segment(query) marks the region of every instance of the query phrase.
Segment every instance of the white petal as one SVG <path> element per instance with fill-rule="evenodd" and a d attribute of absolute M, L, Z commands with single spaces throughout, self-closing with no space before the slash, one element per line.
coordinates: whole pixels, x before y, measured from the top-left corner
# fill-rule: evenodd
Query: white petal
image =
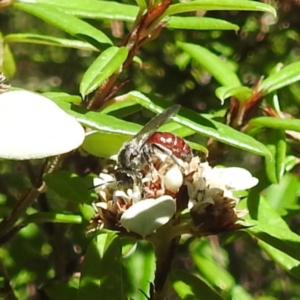
<path fill-rule="evenodd" d="M 163 196 L 156 199 L 148 199 L 140 201 L 135 204 L 125 211 L 120 220 L 122 226 L 128 230 L 140 234 L 141 236 L 145 236 L 155 231 L 156 229 L 165 224 L 171 219 L 174 214 L 176 210 L 176 204 L 173 198 L 169 196 Z"/>
<path fill-rule="evenodd" d="M 110 182 L 115 181 L 114 177 L 108 174 L 104 173 L 100 173 L 99 176 L 99 178 L 107 182 Z"/>
<path fill-rule="evenodd" d="M 80 146 L 84 139 L 84 130 L 74 117 L 70 116 L 61 109 L 51 100 L 41 95 L 22 90 L 20 91 L 12 91 L 6 92 L 0 95 L 0 139 L 1 143 L 0 150 L 0 157 L 8 159 L 20 159 L 18 160 L 41 158 L 57 155 L 68 152 Z"/>
<path fill-rule="evenodd" d="M 113 195 L 113 198 L 116 203 L 118 197 L 123 198 L 125 202 L 125 200 L 130 200 L 130 196 L 125 193 L 125 192 L 120 190 L 116 190 Z"/>
<path fill-rule="evenodd" d="M 100 210 L 101 212 L 101 209 L 106 209 L 104 210 L 108 209 L 108 207 L 107 203 L 103 202 L 98 202 L 96 203 L 92 203 L 92 205 L 95 211 L 98 212 L 99 212 L 99 208 Z"/>
<path fill-rule="evenodd" d="M 182 186 L 183 182 L 183 175 L 178 166 L 176 165 L 175 165 L 167 171 L 164 177 L 164 185 L 166 189 L 171 191 L 175 193 L 178 192 L 179 188 Z"/>
<path fill-rule="evenodd" d="M 222 189 L 223 187 L 230 190 L 243 190 L 251 188 L 258 184 L 258 178 L 252 177 L 251 173 L 247 170 L 242 168 L 235 167 L 225 168 L 216 168 L 218 167 L 212 169 L 208 176 L 206 177 L 207 183 L 212 187 L 218 187 Z"/>
<path fill-rule="evenodd" d="M 93 178 L 93 183 L 95 187 L 102 185 L 107 185 L 107 184 L 115 182 L 114 176 L 113 178 L 111 175 L 104 173 L 100 173 L 98 178 Z"/>

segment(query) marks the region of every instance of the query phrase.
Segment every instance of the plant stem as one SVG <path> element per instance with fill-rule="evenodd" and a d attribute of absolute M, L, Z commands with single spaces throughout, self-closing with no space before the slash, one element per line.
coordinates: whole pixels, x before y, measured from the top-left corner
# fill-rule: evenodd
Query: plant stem
<path fill-rule="evenodd" d="M 27 208 L 31 206 L 39 195 L 45 191 L 46 186 L 42 179 L 44 174 L 53 172 L 59 161 L 60 156 L 55 156 L 49 165 L 48 164 L 47 159 L 44 163 L 42 167 L 39 175 L 36 180 L 36 184 L 26 191 L 19 201 L 15 205 L 11 213 L 7 218 L 3 219 L 0 225 L 0 241 L 4 241 L 7 239 L 5 238 L 13 229 L 13 228 L 20 217 L 26 212 Z"/>
<path fill-rule="evenodd" d="M 175 254 L 175 251 L 180 240 L 180 236 L 173 237 L 171 233 L 172 233 L 172 224 L 167 224 L 160 228 L 157 232 L 150 237 L 149 240 L 153 245 L 155 250 L 156 260 L 156 270 L 155 274 L 154 287 L 150 294 L 151 300 L 162 300 L 166 298 L 167 293 L 169 289 L 169 285 L 167 279 L 171 269 L 171 265 Z"/>

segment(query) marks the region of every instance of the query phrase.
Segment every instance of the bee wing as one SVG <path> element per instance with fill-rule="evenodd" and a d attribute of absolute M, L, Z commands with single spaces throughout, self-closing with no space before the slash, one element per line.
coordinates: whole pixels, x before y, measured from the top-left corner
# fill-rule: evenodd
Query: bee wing
<path fill-rule="evenodd" d="M 174 115 L 180 110 L 181 106 L 181 105 L 176 104 L 166 109 L 161 113 L 157 115 L 146 124 L 132 139 L 131 139 L 126 143 L 131 143 L 133 142 L 137 144 L 140 149 L 146 142 L 153 133 L 156 132 L 159 127 L 165 123 L 168 119 Z"/>

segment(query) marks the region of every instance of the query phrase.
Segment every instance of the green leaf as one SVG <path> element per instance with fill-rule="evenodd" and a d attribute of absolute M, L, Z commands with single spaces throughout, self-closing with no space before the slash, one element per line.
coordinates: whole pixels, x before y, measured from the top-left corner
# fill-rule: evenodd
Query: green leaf
<path fill-rule="evenodd" d="M 121 134 L 123 135 L 118 134 L 114 134 L 107 132 L 92 131 L 92 132 L 87 133 L 86 137 L 82 146 L 84 150 L 91 154 L 95 156 L 106 158 L 112 158 L 112 156 L 118 153 L 123 143 L 127 141 L 132 135 Z M 105 144 L 105 147 L 101 146 Z"/>
<path fill-rule="evenodd" d="M 77 106 L 73 106 L 66 102 L 78 101 L 78 97 L 69 95 L 64 93 L 46 93 L 49 98 L 51 99 L 69 114 L 73 116 L 84 126 L 98 130 L 96 131 L 92 131 L 86 135 L 85 139 L 82 146 L 86 151 L 96 156 L 108 158 L 117 153 L 124 142 L 137 133 L 142 128 L 140 125 L 133 123 L 124 121 L 118 118 L 98 112 L 89 111 L 84 108 Z M 126 107 L 131 107 L 138 102 L 134 99 L 127 99 L 114 107 L 104 111 L 109 112 Z M 178 124 L 174 130 L 179 136 L 184 136 L 194 134 L 193 130 L 182 131 L 184 129 L 177 130 L 179 125 Z M 188 142 L 192 148 L 206 153 L 206 149 L 203 146 L 193 143 Z M 165 131 L 173 131 L 173 128 L 166 127 Z M 101 145 L 106 145 L 105 147 L 101 147 Z M 135 111 L 131 109 L 131 113 Z"/>
<path fill-rule="evenodd" d="M 26 224 L 31 223 L 43 223 L 47 222 L 54 223 L 81 224 L 82 222 L 82 217 L 78 215 L 66 214 L 50 212 L 47 213 L 43 212 L 39 212 L 30 215 L 22 222 Z"/>
<path fill-rule="evenodd" d="M 16 68 L 16 64 L 13 53 L 12 53 L 9 45 L 4 43 L 3 54 L 3 66 L 1 66 L 0 65 L 0 69 L 1 71 L 1 67 L 3 72 L 6 76 L 8 78 L 13 78 L 16 72 L 17 66 Z M 0 60 L 2 60 L 1 58 Z"/>
<path fill-rule="evenodd" d="M 286 147 L 286 140 L 284 132 L 278 130 L 274 130 L 271 129 L 267 130 L 265 135 L 266 139 L 266 144 L 272 154 L 273 154 L 274 160 L 266 159 L 266 170 L 268 177 L 272 183 L 278 183 L 282 177 L 284 172 L 285 167 Z"/>
<path fill-rule="evenodd" d="M 107 114 L 116 113 L 119 115 L 120 113 L 124 111 L 125 112 L 125 116 L 131 113 L 133 113 L 139 110 L 140 108 L 133 99 L 130 101 L 118 101 L 114 102 L 109 105 L 102 108 L 101 109 L 101 113 Z M 123 114 L 121 113 L 121 117 Z M 133 107 L 135 106 L 136 108 Z"/>
<path fill-rule="evenodd" d="M 176 271 L 171 273 L 170 278 L 171 282 L 175 291 L 181 299 L 185 299 L 187 300 L 192 299 L 205 300 L 209 299 L 210 300 L 222 300 L 223 298 L 202 280 L 195 276 L 185 272 L 180 271 Z"/>
<path fill-rule="evenodd" d="M 156 260 L 153 248 L 151 244 L 145 241 L 135 241 L 136 244 L 132 244 L 131 249 L 128 254 L 124 255 L 122 262 L 123 266 L 126 271 L 124 273 L 124 285 L 128 299 L 145 300 L 145 295 L 149 296 L 150 286 L 154 281 L 155 265 Z M 125 243 L 123 248 L 128 247 Z M 142 264 L 143 268 L 140 268 Z M 134 251 L 131 250 L 134 249 Z"/>
<path fill-rule="evenodd" d="M 287 246 L 282 246 L 280 240 L 269 236 L 268 233 L 264 233 L 266 234 L 258 234 L 254 237 L 259 238 L 259 239 L 257 243 L 270 257 L 272 259 L 284 270 L 286 271 L 298 279 L 300 279 L 300 264 L 299 260 L 294 259 L 285 252 L 286 250 L 287 252 Z M 281 248 L 282 248 L 283 251 L 277 250 Z M 298 246 L 299 248 L 299 243 Z"/>
<path fill-rule="evenodd" d="M 139 11 L 139 7 L 137 6 L 124 4 L 112 1 L 85 0 L 84 1 L 80 0 L 67 1 L 55 0 L 35 0 L 35 3 L 42 3 L 52 5 L 58 9 L 62 11 L 66 11 L 71 14 L 80 18 L 101 19 L 128 21 L 134 22 Z M 17 2 L 26 2 L 26 0 L 20 0 Z"/>
<path fill-rule="evenodd" d="M 145 0 L 135 0 L 137 3 L 141 11 L 142 11 L 146 10 L 147 6 L 147 4 Z"/>
<path fill-rule="evenodd" d="M 167 19 L 167 27 L 169 28 L 180 29 L 203 30 L 235 30 L 235 31 L 239 30 L 239 26 L 229 22 L 222 20 L 212 18 L 202 17 L 174 17 L 174 16 Z"/>
<path fill-rule="evenodd" d="M 185 140 L 185 141 L 191 148 L 195 150 L 203 153 L 207 156 L 209 155 L 209 153 L 207 148 L 201 145 L 194 142 L 192 142 Z"/>
<path fill-rule="evenodd" d="M 197 1 L 187 2 L 171 5 L 164 14 L 169 15 L 187 12 L 197 11 L 199 10 L 203 11 L 216 10 L 224 10 L 253 11 L 259 11 L 272 13 L 276 18 L 276 10 L 272 6 L 262 3 L 254 1 L 242 0 L 224 0 L 220 1 L 214 0 L 201 0 Z"/>
<path fill-rule="evenodd" d="M 300 62 L 294 62 L 278 71 L 279 72 L 274 73 L 261 82 L 258 88 L 258 91 L 260 91 L 265 95 L 266 95 L 272 92 L 281 88 L 289 85 L 300 80 Z"/>
<path fill-rule="evenodd" d="M 276 173 L 278 181 L 279 182 L 281 180 L 285 170 L 285 163 L 286 155 L 287 143 L 285 135 L 286 134 L 282 131 L 278 130 L 276 134 L 277 138 L 276 143 L 276 154 L 275 158 L 276 162 Z"/>
<path fill-rule="evenodd" d="M 235 284 L 234 278 L 231 275 L 227 270 L 221 267 L 221 266 L 211 259 L 207 258 L 202 255 L 198 253 L 191 253 L 192 255 L 193 261 L 199 273 L 209 284 L 215 288 L 221 289 L 227 291 L 231 290 Z M 218 274 L 218 276 L 214 275 Z"/>
<path fill-rule="evenodd" d="M 214 121 L 203 115 L 198 114 L 185 108 L 181 108 L 178 116 L 172 118 L 176 122 L 191 129 L 195 132 L 214 139 L 229 145 L 235 147 L 260 155 L 268 157 L 272 157 L 271 154 L 264 144 L 259 142 L 253 138 L 219 122 Z M 152 111 L 159 113 L 169 105 L 167 102 L 157 97 L 151 96 L 151 100 L 144 95 L 138 92 L 131 92 L 127 94 L 127 99 L 134 99 L 138 103 Z"/>
<path fill-rule="evenodd" d="M 51 5 L 34 3 L 15 3 L 14 7 L 21 10 L 33 15 L 58 28 L 74 36 L 79 39 L 83 40 L 89 43 L 98 48 L 100 45 L 98 44 L 112 44 L 111 40 L 103 33 L 94 27 L 87 23 L 73 16 L 68 14 L 63 11 L 58 9 Z"/>
<path fill-rule="evenodd" d="M 212 75 L 221 85 L 228 86 L 235 86 L 237 87 L 241 85 L 239 79 L 235 73 L 231 69 L 227 63 L 223 61 L 217 56 L 205 48 L 195 44 L 186 43 L 178 42 L 177 44 L 181 49 L 189 54 L 192 58 Z"/>
<path fill-rule="evenodd" d="M 42 94 L 44 95 L 44 96 L 49 98 L 59 103 L 62 102 L 70 103 L 78 105 L 82 104 L 81 103 L 82 99 L 80 96 L 76 95 L 71 95 L 67 93 L 57 92 L 47 92 Z"/>
<path fill-rule="evenodd" d="M 218 291 L 222 292 L 222 296 L 226 299 L 235 299 L 236 294 L 236 299 L 243 300 L 252 300 L 252 298 L 247 292 L 244 288 L 236 284 L 235 280 L 228 270 L 228 253 L 224 249 L 220 248 L 218 251 L 218 258 L 216 261 L 215 251 L 214 247 L 211 247 L 211 241 L 207 240 L 197 240 L 193 240 L 189 245 L 189 252 L 200 276 L 211 286 Z M 220 240 L 220 244 L 225 241 Z"/>
<path fill-rule="evenodd" d="M 298 211 L 300 208 L 298 201 L 298 192 L 300 189 L 300 184 L 298 176 L 290 173 L 284 175 L 279 184 L 275 184 L 271 185 L 265 190 L 264 195 L 272 207 L 272 208 L 276 210 L 278 214 L 282 216 L 287 215 L 289 211 L 293 210 L 294 211 Z"/>
<path fill-rule="evenodd" d="M 26 43 L 39 44 L 53 46 L 72 48 L 86 50 L 99 51 L 99 50 L 88 43 L 77 40 L 73 40 L 58 38 L 50 36 L 35 34 L 25 33 L 23 34 L 20 33 L 16 34 L 10 34 L 5 36 L 4 41 L 6 43 L 16 43 L 14 42 Z"/>
<path fill-rule="evenodd" d="M 118 48 L 120 47 L 110 47 L 101 53 L 95 61 L 91 65 L 86 71 L 80 84 L 80 92 L 83 96 L 83 97 L 92 92 L 104 82 L 108 78 L 114 73 L 118 71 L 123 63 L 126 59 L 128 54 L 128 49 L 124 47 Z"/>
<path fill-rule="evenodd" d="M 253 138 L 247 135 L 237 131 L 221 123 L 214 121 L 209 118 L 186 109 L 182 108 L 181 111 L 185 113 L 175 118 L 174 120 L 181 125 L 189 128 L 193 131 L 205 136 L 213 138 L 224 143 L 259 155 L 272 157 L 271 154 L 264 144 L 262 144 Z M 55 97 L 54 101 L 69 114 L 74 116 L 82 125 L 98 130 L 98 131 L 118 135 L 132 136 L 138 132 L 141 128 L 139 125 L 124 121 L 120 119 L 97 112 L 92 112 L 77 106 L 73 108 L 67 103 L 59 101 L 59 97 Z M 154 112 L 159 113 L 163 110 L 161 109 L 167 107 L 167 102 L 154 97 L 151 100 L 139 92 L 132 92 L 123 97 L 128 101 L 134 101 Z"/>
<path fill-rule="evenodd" d="M 253 300 L 253 299 L 252 295 L 247 292 L 242 286 L 238 285 L 237 285 L 235 286 L 234 286 L 231 292 L 231 299 L 248 300 Z"/>
<path fill-rule="evenodd" d="M 285 161 L 285 168 L 287 172 L 291 171 L 295 166 L 299 164 L 299 158 L 296 156 L 291 155 L 287 155 Z"/>
<path fill-rule="evenodd" d="M 72 299 L 76 299 L 77 291 L 79 283 L 79 279 L 77 278 L 72 277 L 68 282 L 64 281 L 60 282 L 49 282 L 45 287 L 45 291 L 47 296 L 51 299 L 59 300 Z"/>
<path fill-rule="evenodd" d="M 247 292 L 247 291 L 240 286 L 236 284 L 234 279 L 230 273 L 223 267 L 219 264 L 211 257 L 210 258 L 196 252 L 192 252 L 193 261 L 202 278 L 212 286 L 221 291 L 223 295 L 225 291 L 227 295 L 232 295 L 233 299 L 246 300 L 252 300 L 251 296 Z M 237 297 L 233 297 L 234 294 Z M 218 274 L 218 276 L 215 275 Z"/>
<path fill-rule="evenodd" d="M 263 197 L 260 197 L 259 203 L 257 208 L 256 217 L 257 221 L 249 218 L 254 213 L 250 210 L 250 215 L 246 217 L 254 226 L 247 229 L 245 231 L 255 238 L 261 248 L 266 251 L 269 256 L 285 270 L 300 279 L 300 255 L 299 251 L 300 243 L 300 236 L 292 232 L 285 222 Z"/>
<path fill-rule="evenodd" d="M 93 199 L 90 194 L 89 188 L 86 184 L 84 180 L 74 173 L 67 171 L 57 171 L 57 172 L 46 174 L 44 177 L 44 179 L 48 187 L 49 187 L 59 195 L 67 200 L 72 201 L 79 203 L 92 202 Z"/>
<path fill-rule="evenodd" d="M 233 97 L 237 99 L 241 102 L 245 102 L 246 101 L 252 96 L 253 92 L 251 88 L 244 86 L 233 87 L 229 86 L 223 86 L 216 89 L 216 95 L 221 101 L 223 105 L 225 99 L 231 97 Z"/>
<path fill-rule="evenodd" d="M 82 125 L 98 131 L 92 131 L 87 134 L 83 143 L 82 146 L 87 152 L 93 155 L 106 158 L 110 158 L 118 152 L 123 143 L 138 132 L 141 128 L 141 126 L 135 123 L 127 122 L 115 117 L 98 112 L 93 112 L 81 107 L 70 104 L 62 100 L 71 99 L 73 98 L 67 97 L 62 93 L 60 97 L 57 93 L 53 98 L 49 93 L 49 97 L 65 111 L 76 118 Z M 104 147 L 100 145 L 106 145 Z"/>
<path fill-rule="evenodd" d="M 80 281 L 77 299 L 93 300 L 106 299 L 116 300 L 125 299 L 125 296 L 123 290 L 122 269 L 121 260 L 121 244 L 117 234 L 111 232 L 101 234 L 94 238 L 91 242 L 88 248 L 82 265 Z"/>
<path fill-rule="evenodd" d="M 86 203 L 79 205 L 79 210 L 82 216 L 85 221 L 90 222 L 92 217 L 95 215 L 95 211 L 93 207 L 89 204 L 84 204 Z M 98 198 L 94 200 L 95 203 L 98 199 Z M 92 186 L 91 184 L 90 189 Z"/>
<path fill-rule="evenodd" d="M 251 125 L 249 126 L 266 127 L 271 128 L 279 130 L 285 130 L 300 131 L 300 119 L 287 119 L 271 117 L 257 117 L 259 118 L 254 118 L 250 120 L 249 124 Z"/>
<path fill-rule="evenodd" d="M 78 122 L 87 127 L 103 132 L 114 134 L 124 135 L 128 136 L 132 136 L 138 132 L 141 127 L 137 124 L 129 122 L 124 121 L 115 117 L 104 114 L 103 113 L 90 111 L 82 107 L 76 106 L 61 100 L 61 98 L 56 95 L 55 97 L 51 98 L 56 104 L 66 112 L 76 118 Z M 62 98 L 64 98 L 64 94 L 62 94 Z"/>

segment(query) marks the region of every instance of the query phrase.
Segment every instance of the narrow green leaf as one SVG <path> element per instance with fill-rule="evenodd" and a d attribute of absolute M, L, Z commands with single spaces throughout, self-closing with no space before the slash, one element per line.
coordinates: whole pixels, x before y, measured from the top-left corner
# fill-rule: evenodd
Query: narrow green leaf
<path fill-rule="evenodd" d="M 238 285 L 235 285 L 237 286 L 234 286 L 231 292 L 231 299 L 248 300 L 253 300 L 253 299 L 252 295 L 247 292 L 242 286 Z"/>
<path fill-rule="evenodd" d="M 257 117 L 259 118 L 254 118 L 250 120 L 249 124 L 252 126 L 263 127 L 271 128 L 279 130 L 285 130 L 300 131 L 300 119 L 287 119 L 271 117 Z"/>
<path fill-rule="evenodd" d="M 272 6 L 262 3 L 254 1 L 242 0 L 224 0 L 220 1 L 212 0 L 201 0 L 197 1 L 187 2 L 171 5 L 164 14 L 166 15 L 171 15 L 180 13 L 196 11 L 200 10 L 204 11 L 215 10 L 228 10 L 249 11 L 259 11 L 272 13 L 276 17 L 276 10 Z"/>
<path fill-rule="evenodd" d="M 29 215 L 24 221 L 25 224 L 32 223 L 42 223 L 49 222 L 54 223 L 81 224 L 82 222 L 82 217 L 78 215 L 66 214 L 50 212 L 47 213 L 43 212 L 40 212 Z"/>
<path fill-rule="evenodd" d="M 90 222 L 91 218 L 95 215 L 95 211 L 93 207 L 92 207 L 90 203 L 89 204 L 83 203 L 85 204 L 80 204 L 78 207 L 81 215 L 85 222 Z M 89 189 L 91 189 L 93 186 L 93 184 L 91 184 Z M 98 201 L 98 200 L 97 196 L 96 199 L 93 201 Z"/>
<path fill-rule="evenodd" d="M 175 292 L 179 295 L 180 299 L 184 299 L 189 300 L 189 299 L 208 300 L 206 299 L 213 300 L 222 300 L 222 297 L 202 280 L 194 275 L 181 271 L 171 272 L 170 278 Z"/>
<path fill-rule="evenodd" d="M 52 36 L 48 36 L 36 34 L 25 33 L 23 34 L 20 33 L 16 34 L 10 34 L 5 36 L 4 41 L 6 43 L 13 43 L 17 42 L 22 43 L 27 43 L 38 44 L 54 46 L 72 48 L 86 50 L 99 51 L 99 50 L 88 43 L 77 40 L 73 40 L 58 38 Z"/>
<path fill-rule="evenodd" d="M 122 64 L 126 60 L 128 53 L 128 49 L 124 47 L 119 48 L 117 47 L 110 47 L 101 53 L 98 57 L 86 71 L 80 84 L 80 92 L 83 97 L 95 90 L 98 87 L 108 78 L 114 73 L 120 69 Z"/>
<path fill-rule="evenodd" d="M 207 240 L 201 240 L 193 240 L 189 245 L 189 252 L 196 267 L 199 275 L 211 286 L 216 290 L 221 292 L 224 299 L 230 298 L 235 299 L 234 296 L 237 295 L 236 299 L 243 300 L 252 300 L 252 298 L 243 287 L 236 284 L 235 280 L 228 270 L 228 253 L 223 249 L 219 249 L 218 254 L 218 259 L 216 262 L 215 251 L 211 245 L 211 241 Z M 219 240 L 223 245 L 224 240 Z"/>
<path fill-rule="evenodd" d="M 146 300 L 145 295 L 149 296 L 150 286 L 154 281 L 155 265 L 156 259 L 153 248 L 151 244 L 145 241 L 135 241 L 136 244 L 131 246 L 135 249 L 134 251 L 130 250 L 128 255 L 127 253 L 124 258 L 123 256 L 122 263 L 125 270 L 124 275 L 124 284 L 128 298 L 128 299 L 141 300 Z M 140 268 L 142 264 L 143 268 Z M 126 245 L 123 246 L 126 247 Z"/>
<path fill-rule="evenodd" d="M 194 134 L 195 132 L 189 128 L 188 128 L 177 123 L 172 121 L 168 122 L 161 126 L 160 131 L 167 132 L 171 132 L 181 137 L 186 137 Z"/>
<path fill-rule="evenodd" d="M 269 150 L 272 154 L 273 155 L 272 158 L 265 158 L 265 168 L 267 176 L 270 182 L 274 184 L 278 183 L 278 181 L 276 169 L 276 162 L 275 158 L 276 152 L 276 147 L 269 139 L 267 142 L 267 146 Z"/>
<path fill-rule="evenodd" d="M 82 99 L 80 96 L 76 95 L 71 95 L 67 93 L 57 92 L 47 92 L 42 94 L 44 95 L 44 96 L 49 98 L 53 100 L 53 99 L 57 99 L 53 101 L 56 102 L 63 102 L 70 103 L 78 105 L 81 103 Z"/>
<path fill-rule="evenodd" d="M 300 206 L 298 202 L 298 192 L 300 189 L 300 182 L 298 176 L 293 174 L 288 173 L 283 176 L 279 184 L 275 184 L 271 185 L 265 190 L 264 195 L 270 204 L 277 212 L 281 216 L 285 216 L 291 211 L 296 211 L 300 210 Z"/>
<path fill-rule="evenodd" d="M 284 173 L 285 169 L 285 161 L 286 157 L 287 143 L 285 133 L 282 131 L 278 130 L 277 133 L 276 153 L 276 158 L 275 156 L 276 164 L 276 171 L 278 182 L 280 182 Z"/>
<path fill-rule="evenodd" d="M 119 113 L 124 111 L 126 116 L 127 115 L 129 114 L 128 112 L 126 115 L 126 111 L 129 112 L 129 111 L 134 113 L 140 109 L 139 104 L 138 106 L 134 100 L 130 101 L 119 101 L 115 102 L 110 105 L 103 108 L 101 108 L 101 113 L 110 114 Z"/>
<path fill-rule="evenodd" d="M 272 154 L 273 154 L 274 160 L 272 160 L 266 159 L 266 170 L 268 177 L 272 183 L 278 183 L 280 180 L 284 172 L 285 165 L 286 147 L 286 141 L 284 132 L 277 130 L 269 129 L 268 131 L 267 129 L 265 136 L 266 140 L 266 144 Z"/>
<path fill-rule="evenodd" d="M 300 264 L 299 260 L 297 260 L 288 255 L 285 251 L 287 251 L 286 246 L 285 247 L 281 247 L 281 241 L 272 237 L 270 238 L 267 233 L 264 235 L 258 235 L 254 236 L 259 239 L 257 243 L 259 246 L 261 248 L 268 254 L 271 259 L 275 261 L 281 268 L 300 280 Z M 283 251 L 278 250 L 278 248 L 283 248 Z M 266 240 L 267 242 L 263 241 Z"/>
<path fill-rule="evenodd" d="M 182 108 L 181 111 L 185 113 L 175 118 L 174 120 L 181 125 L 189 128 L 193 131 L 205 136 L 213 138 L 224 143 L 259 155 L 272 157 L 271 154 L 264 144 L 247 135 L 237 131 L 221 123 L 213 121 L 207 117 Z M 139 125 L 121 120 L 117 118 L 97 112 L 92 112 L 77 106 L 73 110 L 69 103 L 61 102 L 57 97 L 52 99 L 63 109 L 68 113 L 73 116 L 83 125 L 97 130 L 103 132 L 119 135 L 131 136 L 137 133 L 141 128 Z M 161 112 L 163 107 L 167 107 L 167 102 L 154 97 L 151 100 L 139 92 L 132 92 L 123 97 L 128 101 L 134 101 L 154 112 L 159 113 Z"/>
<path fill-rule="evenodd" d="M 89 43 L 98 48 L 100 45 L 98 44 L 112 44 L 111 40 L 103 33 L 99 30 L 87 23 L 54 7 L 53 5 L 42 4 L 36 3 L 15 3 L 14 7 L 21 10 L 33 15 L 58 28 L 74 36 L 79 39 L 83 40 Z"/>
<path fill-rule="evenodd" d="M 72 201 L 79 203 L 92 202 L 93 199 L 90 194 L 89 188 L 86 184 L 84 180 L 74 173 L 67 171 L 57 171 L 57 172 L 46 174 L 44 177 L 44 179 L 48 187 L 49 187 L 59 195 L 67 200 Z"/>
<path fill-rule="evenodd" d="M 145 0 L 135 0 L 139 7 L 141 11 L 143 11 L 147 8 L 147 4 Z"/>
<path fill-rule="evenodd" d="M 295 166 L 299 164 L 300 161 L 298 157 L 297 156 L 289 155 L 287 157 L 286 155 L 285 164 L 285 168 L 287 172 L 291 171 Z"/>
<path fill-rule="evenodd" d="M 197 269 L 200 274 L 209 284 L 215 288 L 220 289 L 221 289 L 228 292 L 232 289 L 235 284 L 234 278 L 231 275 L 227 270 L 221 267 L 221 266 L 211 259 L 207 258 L 202 255 L 198 253 L 191 253 L 194 262 Z M 218 276 L 214 275 L 218 274 Z"/>
<path fill-rule="evenodd" d="M 101 234 L 94 238 L 91 242 L 88 248 L 82 265 L 80 281 L 77 297 L 78 300 L 92 300 L 107 299 L 116 300 L 125 299 L 125 296 L 123 292 L 122 267 L 121 262 L 121 243 L 116 233 L 108 232 L 110 233 Z"/>
<path fill-rule="evenodd" d="M 131 135 L 122 134 L 124 135 L 114 134 L 106 132 L 92 131 L 87 134 L 83 144 L 82 143 L 82 148 L 89 153 L 95 156 L 106 158 L 110 158 L 114 155 L 118 153 L 123 143 L 127 141 L 131 136 Z M 105 145 L 105 147 L 102 146 Z"/>
<path fill-rule="evenodd" d="M 239 30 L 239 26 L 229 22 L 222 20 L 212 18 L 202 17 L 176 17 L 172 16 L 174 17 L 170 17 L 167 19 L 167 27 L 170 28 L 181 29 L 202 30 L 235 30 L 235 31 Z"/>
<path fill-rule="evenodd" d="M 172 119 L 176 122 L 191 129 L 195 132 L 214 139 L 224 143 L 253 153 L 272 158 L 271 154 L 264 144 L 259 142 L 253 138 L 230 127 L 221 123 L 214 121 L 203 115 L 198 114 L 190 110 L 183 108 L 182 107 L 178 115 Z M 127 94 L 127 99 L 134 99 L 138 103 L 152 111 L 159 113 L 169 105 L 167 102 L 157 97 L 151 96 L 151 100 L 144 95 L 138 92 L 131 92 Z"/>
<path fill-rule="evenodd" d="M 114 20 L 129 21 L 133 22 L 136 18 L 139 11 L 139 7 L 137 6 L 120 3 L 112 1 L 85 0 L 78 0 L 68 1 L 54 0 L 35 0 L 35 3 L 39 3 L 48 4 L 53 6 L 62 11 L 66 11 L 70 14 L 81 18 L 100 19 L 107 19 Z M 27 2 L 29 1 L 23 0 L 18 0 L 18 2 Z"/>
<path fill-rule="evenodd" d="M 16 72 L 16 68 L 17 69 L 13 53 L 11 52 L 10 47 L 9 45 L 4 43 L 3 54 L 3 66 L 1 66 L 0 67 L 7 78 L 13 78 Z M 0 59 L 1 61 L 1 57 Z"/>
<path fill-rule="evenodd" d="M 260 91 L 265 95 L 266 95 L 272 92 L 281 88 L 289 85 L 300 80 L 300 62 L 294 62 L 278 71 L 279 72 L 274 73 L 261 82 L 258 88 L 258 91 Z"/>
<path fill-rule="evenodd" d="M 141 127 L 137 124 L 129 122 L 124 121 L 115 117 L 104 114 L 97 112 L 90 111 L 82 107 L 76 106 L 78 105 L 73 105 L 64 101 L 61 101 L 61 98 L 56 95 L 56 96 L 52 98 L 50 93 L 50 98 L 61 108 L 69 114 L 73 116 L 83 125 L 90 128 L 97 130 L 101 132 L 105 132 L 113 134 L 118 134 L 123 135 L 132 136 L 138 132 Z M 64 94 L 61 95 L 64 97 Z"/>
<path fill-rule="evenodd" d="M 78 102 L 78 96 L 74 96 L 63 93 L 46 93 L 48 97 L 61 107 L 65 111 L 76 118 L 84 126 L 97 130 L 98 131 L 93 131 L 87 134 L 82 146 L 87 152 L 96 156 L 108 158 L 117 153 L 123 143 L 138 132 L 142 128 L 140 125 L 133 123 L 124 121 L 121 119 L 102 113 L 89 111 L 82 107 L 76 106 L 72 106 L 69 102 Z M 178 128 L 178 124 L 174 130 L 175 133 L 182 137 L 189 135 L 195 132 L 193 130 L 183 131 L 182 130 L 176 131 Z M 188 142 L 192 148 L 206 153 L 206 149 L 202 146 L 195 143 L 192 143 Z M 130 107 L 138 102 L 134 99 L 125 99 L 127 100 L 120 103 L 128 103 Z M 127 104 L 118 106 L 113 109 L 127 107 Z M 168 127 L 163 131 L 173 131 L 173 128 Z M 131 109 L 131 113 L 136 112 Z M 106 145 L 105 147 L 101 147 L 101 145 Z"/>
<path fill-rule="evenodd" d="M 257 209 L 257 215 L 256 219 L 250 219 L 250 215 L 246 215 L 245 219 L 250 221 L 254 226 L 247 228 L 246 232 L 253 234 L 266 242 L 296 259 L 300 262 L 300 254 L 298 250 L 297 252 L 300 242 L 300 236 L 295 233 L 291 231 L 287 224 L 271 206 L 265 198 L 266 197 L 260 197 Z"/>
<path fill-rule="evenodd" d="M 197 143 L 192 142 L 185 140 L 186 143 L 193 149 L 200 152 L 205 154 L 207 157 L 209 153 L 207 148 Z"/>
<path fill-rule="evenodd" d="M 228 86 L 235 86 L 237 87 L 241 85 L 239 79 L 235 73 L 231 69 L 227 63 L 223 61 L 217 56 L 205 48 L 201 46 L 195 44 L 185 43 L 178 42 L 177 44 L 179 48 L 186 52 L 198 63 L 212 75 L 221 85 Z"/>
<path fill-rule="evenodd" d="M 45 291 L 48 298 L 58 300 L 72 299 L 76 299 L 77 291 L 79 284 L 79 279 L 77 278 L 72 277 L 67 281 L 53 282 L 49 282 L 45 287 Z"/>
<path fill-rule="evenodd" d="M 227 86 L 223 86 L 216 89 L 216 95 L 221 101 L 223 105 L 225 99 L 230 97 L 234 97 L 240 101 L 243 102 L 247 101 L 252 95 L 253 93 L 251 88 L 244 86 L 233 87 Z"/>
<path fill-rule="evenodd" d="M 291 231 L 287 224 L 285 222 L 263 197 L 260 197 L 259 203 L 257 209 L 257 220 L 250 220 L 250 215 L 246 217 L 254 226 L 245 230 L 258 241 L 258 245 L 267 252 L 269 256 L 285 270 L 300 279 L 300 255 L 299 251 L 300 243 L 300 236 Z"/>

